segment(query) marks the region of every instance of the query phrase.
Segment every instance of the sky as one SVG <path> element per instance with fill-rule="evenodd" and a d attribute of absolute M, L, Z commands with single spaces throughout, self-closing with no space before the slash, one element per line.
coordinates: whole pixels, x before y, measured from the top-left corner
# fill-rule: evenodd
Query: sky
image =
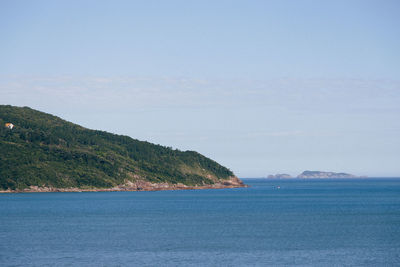
<path fill-rule="evenodd" d="M 298 174 L 305 170 L 335 171 L 372 176 L 400 176 L 400 16 L 400 2 L 387 0 L 301 1 L 189 1 L 38 1 L 2 0 L 0 4 L 0 104 L 32 107 L 92 129 L 98 129 L 184 150 L 195 150 L 231 169 L 238 177 L 262 177 L 276 173 Z"/>

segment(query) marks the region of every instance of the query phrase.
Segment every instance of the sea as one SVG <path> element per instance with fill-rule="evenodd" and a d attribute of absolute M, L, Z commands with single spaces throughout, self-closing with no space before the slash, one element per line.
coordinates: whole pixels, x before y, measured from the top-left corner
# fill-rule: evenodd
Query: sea
<path fill-rule="evenodd" d="M 400 266 L 400 178 L 369 178 L 365 179 L 294 179 L 284 180 L 262 179 L 242 179 L 250 188 L 194 190 L 141 192 L 96 192 L 0 194 L 0 266 Z"/>

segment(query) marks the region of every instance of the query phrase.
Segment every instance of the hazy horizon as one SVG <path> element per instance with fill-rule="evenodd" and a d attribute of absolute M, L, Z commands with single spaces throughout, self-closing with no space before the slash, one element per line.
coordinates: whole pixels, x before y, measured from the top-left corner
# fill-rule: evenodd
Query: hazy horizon
<path fill-rule="evenodd" d="M 1 1 L 0 8 L 0 104 L 26 106 L 55 115 L 88 128 L 102 130 L 183 150 L 195 150 L 229 168 L 239 177 L 265 177 L 270 174 L 285 173 L 296 175 L 305 170 L 344 172 L 372 177 L 400 177 L 400 36 L 399 1 L 383 1 L 342 1 L 326 2 L 304 1 L 144 1 Z"/>

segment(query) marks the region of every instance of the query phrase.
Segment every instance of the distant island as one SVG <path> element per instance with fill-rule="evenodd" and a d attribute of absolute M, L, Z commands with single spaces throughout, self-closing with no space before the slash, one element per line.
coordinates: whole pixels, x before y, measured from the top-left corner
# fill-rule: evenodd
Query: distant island
<path fill-rule="evenodd" d="M 301 174 L 296 177 L 299 178 L 360 178 L 359 176 L 351 175 L 353 174 L 343 173 L 330 172 L 316 171 L 307 171 L 309 170 L 302 172 Z"/>
<path fill-rule="evenodd" d="M 294 178 L 291 175 L 287 174 L 276 174 L 274 175 L 268 175 L 268 177 L 266 178 L 273 179 L 283 179 Z"/>
<path fill-rule="evenodd" d="M 358 176 L 346 173 L 329 172 L 321 171 L 311 171 L 307 170 L 294 177 L 288 174 L 282 174 L 268 175 L 267 178 L 272 179 L 281 179 L 300 178 L 364 178 L 367 176 Z"/>
<path fill-rule="evenodd" d="M 0 192 L 39 192 L 94 191 L 138 191 L 161 190 L 194 189 L 224 188 L 245 187 L 242 181 L 234 175 L 232 171 L 212 160 L 194 151 L 182 151 L 134 139 L 129 137 L 96 130 L 91 130 L 64 120 L 55 116 L 26 107 L 18 107 L 7 105 L 0 105 Z"/>

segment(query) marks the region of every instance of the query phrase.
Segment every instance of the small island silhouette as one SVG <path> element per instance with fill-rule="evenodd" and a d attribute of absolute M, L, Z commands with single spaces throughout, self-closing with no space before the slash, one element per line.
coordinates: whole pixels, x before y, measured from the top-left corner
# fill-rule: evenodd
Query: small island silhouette
<path fill-rule="evenodd" d="M 335 172 L 317 171 L 313 171 L 308 170 L 304 171 L 295 177 L 292 176 L 288 174 L 282 174 L 268 175 L 267 179 L 268 178 L 273 179 L 282 179 L 299 178 L 303 178 L 301 179 L 308 178 L 365 178 L 368 176 L 357 176 L 352 174 L 340 172 L 341 173 Z"/>

